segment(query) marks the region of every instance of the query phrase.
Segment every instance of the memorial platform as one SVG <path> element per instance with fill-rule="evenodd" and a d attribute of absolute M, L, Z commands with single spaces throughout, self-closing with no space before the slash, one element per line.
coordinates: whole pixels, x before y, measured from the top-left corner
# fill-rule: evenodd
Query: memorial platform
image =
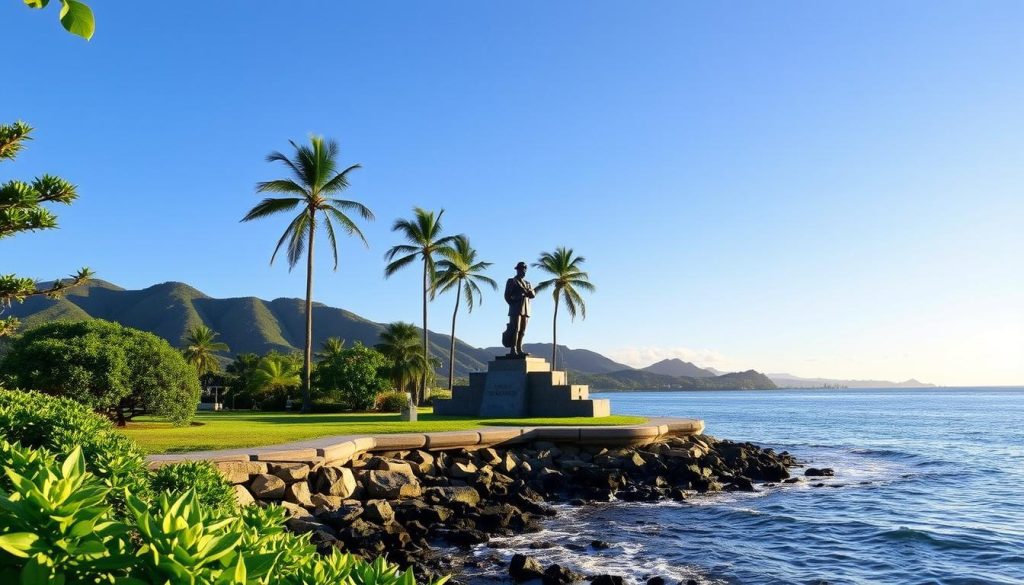
<path fill-rule="evenodd" d="M 471 372 L 469 386 L 454 386 L 451 399 L 434 401 L 434 413 L 443 416 L 472 416 L 510 418 L 545 417 L 604 417 L 610 415 L 610 401 L 606 399 L 590 399 L 587 385 L 569 385 L 566 372 L 552 369 L 550 364 L 543 358 L 535 357 L 506 358 L 500 357 L 488 363 L 488 372 Z"/>

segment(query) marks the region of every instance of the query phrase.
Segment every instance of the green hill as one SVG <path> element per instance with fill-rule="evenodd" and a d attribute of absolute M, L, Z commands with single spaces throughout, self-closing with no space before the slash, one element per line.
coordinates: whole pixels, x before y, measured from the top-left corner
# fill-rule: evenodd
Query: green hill
<path fill-rule="evenodd" d="M 753 390 L 775 389 L 776 385 L 764 374 L 751 370 L 710 377 L 669 376 L 641 370 L 621 370 L 615 372 L 595 374 L 572 373 L 570 382 L 576 384 L 586 384 L 595 390 Z"/>
<path fill-rule="evenodd" d="M 283 298 L 267 301 L 253 297 L 220 299 L 212 298 L 186 284 L 174 282 L 163 283 L 140 290 L 126 290 L 102 280 L 95 280 L 86 285 L 72 289 L 63 299 L 31 298 L 10 308 L 5 314 L 22 319 L 23 329 L 58 319 L 76 319 L 101 318 L 155 333 L 179 347 L 188 329 L 198 324 L 205 324 L 220 333 L 220 339 L 229 345 L 232 356 L 245 352 L 265 353 L 271 350 L 286 352 L 301 351 L 305 336 L 304 304 L 303 300 Z M 314 348 L 319 347 L 327 337 L 341 337 L 350 344 L 359 341 L 367 345 L 376 344 L 384 325 L 363 318 L 351 312 L 314 303 Z M 486 369 L 486 363 L 493 355 L 457 340 L 456 375 Z M 450 336 L 431 331 L 431 352 L 444 362 L 438 375 L 447 376 Z"/>

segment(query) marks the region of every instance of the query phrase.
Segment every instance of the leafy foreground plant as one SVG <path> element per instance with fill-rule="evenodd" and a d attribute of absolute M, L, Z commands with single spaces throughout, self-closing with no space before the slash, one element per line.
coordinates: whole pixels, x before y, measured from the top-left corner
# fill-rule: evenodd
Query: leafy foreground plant
<path fill-rule="evenodd" d="M 87 471 L 82 449 L 76 447 L 62 463 L 44 449 L 32 449 L 0 440 L 0 458 L 7 481 L 0 491 L 0 582 L 29 584 L 111 583 L 134 585 L 150 583 L 199 584 L 290 584 L 415 585 L 412 569 L 402 572 L 382 559 L 368 562 L 348 554 L 318 555 L 307 535 L 297 536 L 284 530 L 285 511 L 276 505 L 263 508 L 252 506 L 228 514 L 206 509 L 191 489 L 175 499 L 162 494 L 154 504 L 126 493 L 128 515 L 123 521 L 116 517 L 109 502 L 113 490 Z M 446 578 L 431 583 L 441 585 Z"/>

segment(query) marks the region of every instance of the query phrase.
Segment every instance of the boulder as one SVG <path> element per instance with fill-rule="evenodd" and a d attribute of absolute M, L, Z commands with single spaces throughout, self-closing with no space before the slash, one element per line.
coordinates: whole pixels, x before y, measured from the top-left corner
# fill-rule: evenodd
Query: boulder
<path fill-rule="evenodd" d="M 288 483 L 298 482 L 304 480 L 308 477 L 310 470 L 308 465 L 300 463 L 279 463 L 281 464 L 270 463 L 268 466 L 269 473 L 278 477 Z"/>
<path fill-rule="evenodd" d="M 830 468 L 806 468 L 804 475 L 808 477 L 831 477 L 835 475 L 834 470 Z"/>
<path fill-rule="evenodd" d="M 472 462 L 461 462 L 455 461 L 448 469 L 448 475 L 453 478 L 460 479 L 470 479 L 476 475 L 478 469 Z"/>
<path fill-rule="evenodd" d="M 345 504 L 336 509 L 324 512 L 319 512 L 315 515 L 319 520 L 339 530 L 344 529 L 353 524 L 363 514 L 363 506 L 356 504 Z"/>
<path fill-rule="evenodd" d="M 404 473 L 411 476 L 416 477 L 412 466 L 409 462 L 379 457 L 374 457 L 367 462 L 367 468 L 379 471 L 388 471 Z"/>
<path fill-rule="evenodd" d="M 242 485 L 233 485 L 235 500 L 240 507 L 250 505 L 255 503 L 255 500 L 250 492 Z"/>
<path fill-rule="evenodd" d="M 475 452 L 480 462 L 486 465 L 498 465 L 503 459 L 495 449 L 491 448 L 483 448 Z"/>
<path fill-rule="evenodd" d="M 370 497 L 394 500 L 405 497 L 417 497 L 421 495 L 422 490 L 419 483 L 411 472 L 393 471 L 376 471 L 370 471 L 365 481 L 365 488 Z"/>
<path fill-rule="evenodd" d="M 623 585 L 623 579 L 621 576 L 604 574 L 596 576 L 590 579 L 591 585 Z"/>
<path fill-rule="evenodd" d="M 311 502 L 315 508 L 322 508 L 326 510 L 332 510 L 340 507 L 344 503 L 345 497 L 328 495 L 317 493 L 312 493 L 310 497 Z"/>
<path fill-rule="evenodd" d="M 305 480 L 290 484 L 286 489 L 284 499 L 289 502 L 297 504 L 306 508 L 314 508 L 315 506 L 311 499 L 311 495 L 308 484 Z"/>
<path fill-rule="evenodd" d="M 309 518 L 292 517 L 285 521 L 285 526 L 292 532 L 296 534 L 304 534 L 310 532 L 325 532 L 333 536 L 335 533 L 333 529 L 322 523 Z"/>
<path fill-rule="evenodd" d="M 480 495 L 475 489 L 465 486 L 453 486 L 451 487 L 434 487 L 426 489 L 426 495 L 437 503 L 446 504 L 450 504 L 454 502 L 460 502 L 466 505 L 475 507 L 480 501 Z"/>
<path fill-rule="evenodd" d="M 430 474 L 434 472 L 435 466 L 435 457 L 429 452 L 418 450 L 412 452 L 407 456 L 406 460 L 415 466 L 421 474 Z"/>
<path fill-rule="evenodd" d="M 355 493 L 357 486 L 352 470 L 345 467 L 323 467 L 318 470 L 313 481 L 313 491 L 325 495 L 338 496 L 344 498 L 350 497 Z"/>
<path fill-rule="evenodd" d="M 287 486 L 283 479 L 276 476 L 268 474 L 259 474 L 253 479 L 249 489 L 253 496 L 258 499 L 265 500 L 279 500 L 283 498 Z"/>
<path fill-rule="evenodd" d="M 546 569 L 543 574 L 542 580 L 545 585 L 564 585 L 575 582 L 582 581 L 586 578 L 583 575 L 570 570 L 557 564 L 553 564 Z"/>
<path fill-rule="evenodd" d="M 542 566 L 536 559 L 520 554 L 515 554 L 510 562 L 509 571 L 509 575 L 517 582 L 543 578 L 545 573 Z"/>
<path fill-rule="evenodd" d="M 283 501 L 275 502 L 286 511 L 286 516 L 289 518 L 304 518 L 312 520 L 314 517 L 308 510 L 294 503 Z"/>
<path fill-rule="evenodd" d="M 666 580 L 662 577 L 657 576 L 647 579 L 647 585 L 666 585 Z"/>
<path fill-rule="evenodd" d="M 267 464 L 258 462 L 216 462 L 215 466 L 228 482 L 234 484 L 240 484 L 248 482 L 252 476 L 259 474 L 267 473 Z"/>
<path fill-rule="evenodd" d="M 590 544 L 591 547 L 595 549 L 607 549 L 611 546 L 608 542 L 600 540 L 593 540 Z"/>
<path fill-rule="evenodd" d="M 394 522 L 395 517 L 395 512 L 387 501 L 381 500 L 372 500 L 367 502 L 363 508 L 361 517 L 365 520 L 379 524 L 384 525 Z"/>

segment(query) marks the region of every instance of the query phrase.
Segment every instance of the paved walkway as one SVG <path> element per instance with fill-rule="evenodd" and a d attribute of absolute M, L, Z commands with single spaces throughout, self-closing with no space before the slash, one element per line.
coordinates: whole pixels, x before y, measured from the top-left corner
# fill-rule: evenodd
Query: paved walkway
<path fill-rule="evenodd" d="M 337 435 L 284 444 L 221 450 L 151 455 L 146 459 L 151 466 L 189 460 L 205 460 L 221 462 L 244 461 L 301 462 L 313 465 L 346 462 L 358 453 L 369 451 L 420 449 L 434 450 L 479 447 L 542 440 L 587 444 L 618 445 L 650 443 L 664 436 L 698 434 L 704 430 L 704 422 L 699 419 L 667 418 L 650 418 L 643 424 L 616 426 L 545 426 L 533 427 L 495 426 L 463 431 L 361 435 Z"/>

